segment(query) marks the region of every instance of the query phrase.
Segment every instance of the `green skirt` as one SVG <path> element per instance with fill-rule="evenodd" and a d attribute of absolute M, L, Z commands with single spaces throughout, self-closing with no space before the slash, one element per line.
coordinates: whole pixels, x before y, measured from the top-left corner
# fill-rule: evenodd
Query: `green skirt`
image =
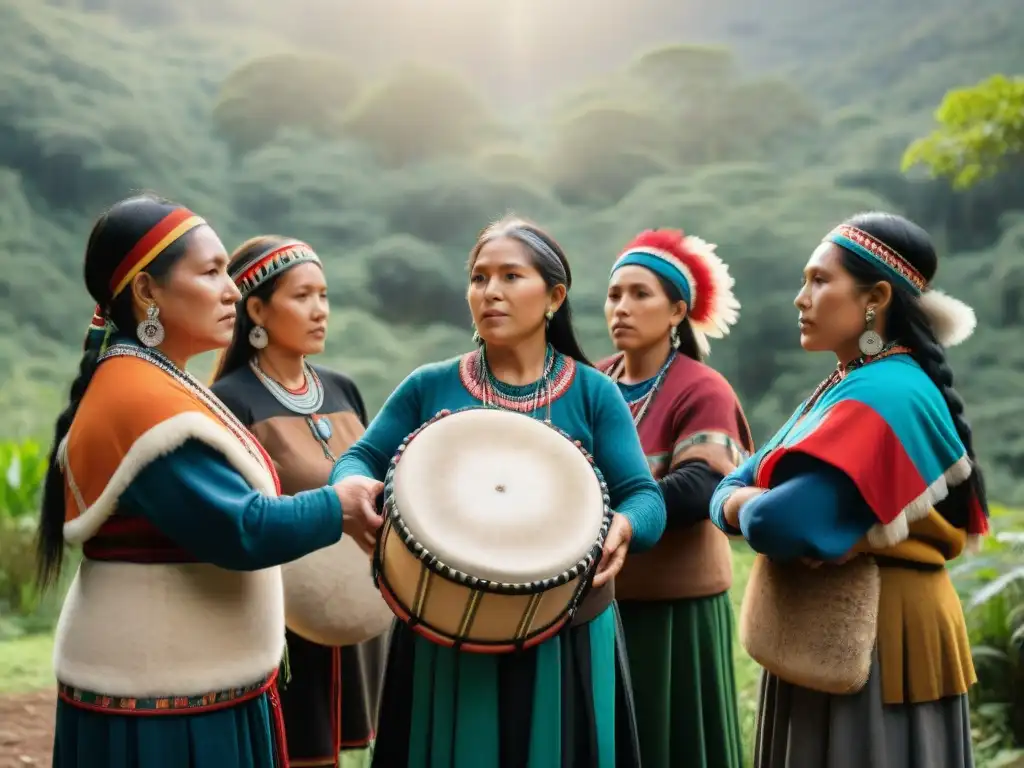
<path fill-rule="evenodd" d="M 733 615 L 728 592 L 716 596 L 672 601 L 627 601 L 619 603 L 630 664 L 643 768 L 742 768 L 742 743 L 738 712 L 732 644 L 733 634 Z"/>
<path fill-rule="evenodd" d="M 264 693 L 257 697 L 227 708 L 196 714 L 124 715 L 81 709 L 59 698 L 57 705 L 52 768 L 280 768 L 279 749 L 271 693 Z"/>
<path fill-rule="evenodd" d="M 640 768 L 635 722 L 619 618 L 614 603 L 590 622 L 564 629 L 558 635 L 522 652 L 495 654 L 461 652 L 434 644 L 397 622 L 391 636 L 372 768 Z"/>

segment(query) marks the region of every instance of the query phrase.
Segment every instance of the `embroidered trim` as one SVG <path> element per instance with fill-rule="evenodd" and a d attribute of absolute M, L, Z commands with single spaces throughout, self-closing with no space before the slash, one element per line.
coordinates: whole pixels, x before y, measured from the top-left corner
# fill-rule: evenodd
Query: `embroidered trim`
<path fill-rule="evenodd" d="M 313 249 L 305 243 L 300 241 L 292 241 L 273 249 L 259 257 L 254 264 L 245 268 L 240 274 L 231 275 L 244 300 L 259 286 L 293 266 L 307 262 L 312 262 L 322 266 L 321 261 Z"/>
<path fill-rule="evenodd" d="M 498 390 L 494 390 L 492 395 L 494 403 L 505 409 L 524 413 L 528 413 L 554 402 L 566 393 L 574 381 L 577 367 L 575 359 L 556 352 L 555 369 L 550 380 L 550 385 L 545 395 L 536 398 L 532 392 L 526 399 L 516 399 Z M 479 377 L 479 350 L 475 350 L 462 356 L 459 361 L 459 377 L 462 384 L 472 397 L 483 402 L 484 398 L 485 383 Z"/>
<path fill-rule="evenodd" d="M 730 450 L 730 459 L 738 466 L 750 456 L 732 437 L 725 433 L 714 431 L 705 431 L 696 433 L 678 441 L 672 451 L 673 459 L 685 449 L 696 445 L 707 444 L 713 444 L 722 446 Z"/>
<path fill-rule="evenodd" d="M 872 259 L 890 270 L 905 281 L 919 293 L 925 290 L 927 282 L 921 273 L 903 257 L 884 243 L 865 232 L 849 225 L 839 225 L 825 239 L 846 248 L 860 256 Z"/>
<path fill-rule="evenodd" d="M 252 685 L 190 696 L 177 696 L 137 698 L 110 696 L 80 689 L 63 683 L 58 683 L 58 696 L 65 702 L 75 707 L 93 711 L 112 712 L 122 715 L 179 715 L 183 713 L 196 714 L 234 706 L 256 698 L 271 689 L 276 681 L 279 672 L 275 669 L 267 678 Z"/>

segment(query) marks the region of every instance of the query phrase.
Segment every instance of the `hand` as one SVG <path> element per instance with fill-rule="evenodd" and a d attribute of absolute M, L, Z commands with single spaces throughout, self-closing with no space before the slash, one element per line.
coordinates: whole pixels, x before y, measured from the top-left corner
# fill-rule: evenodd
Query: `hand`
<path fill-rule="evenodd" d="M 368 553 L 372 552 L 375 545 L 377 532 L 384 520 L 376 510 L 376 499 L 383 489 L 383 483 L 368 477 L 353 476 L 345 479 L 333 486 L 341 504 L 343 513 L 343 534 L 351 537 L 362 550 Z"/>
<path fill-rule="evenodd" d="M 623 567 L 633 533 L 629 520 L 623 515 L 615 513 L 607 536 L 604 545 L 601 561 L 592 583 L 595 588 L 601 587 L 614 578 Z"/>
<path fill-rule="evenodd" d="M 764 493 L 765 489 L 749 486 L 740 488 L 732 493 L 726 500 L 723 506 L 723 513 L 727 524 L 733 528 L 740 529 L 739 513 L 742 507 L 749 501 Z"/>

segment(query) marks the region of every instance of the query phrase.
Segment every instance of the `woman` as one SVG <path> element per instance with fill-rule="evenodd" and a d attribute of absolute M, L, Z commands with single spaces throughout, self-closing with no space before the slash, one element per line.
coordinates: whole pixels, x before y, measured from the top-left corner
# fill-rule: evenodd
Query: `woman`
<path fill-rule="evenodd" d="M 974 311 L 930 287 L 937 270 L 937 255 L 925 231 L 901 217 L 880 212 L 855 216 L 829 234 L 808 260 L 797 300 L 801 346 L 808 351 L 831 351 L 839 365 L 764 448 L 723 481 L 712 502 L 712 520 L 728 533 L 741 533 L 754 549 L 771 559 L 776 576 L 783 564 L 805 558 L 814 566 L 826 561 L 851 564 L 826 572 L 803 569 L 803 581 L 793 583 L 789 596 L 807 595 L 816 582 L 815 573 L 836 582 L 857 571 L 872 574 L 859 594 L 834 594 L 821 602 L 817 625 L 823 634 L 838 623 L 865 630 L 863 644 L 851 633 L 844 657 L 861 655 L 864 667 L 843 696 L 825 693 L 820 670 L 799 686 L 766 669 L 759 708 L 756 764 L 762 768 L 811 765 L 838 768 L 867 766 L 953 768 L 973 765 L 967 693 L 975 679 L 962 609 L 944 565 L 962 552 L 968 537 L 987 532 L 987 503 L 980 469 L 975 462 L 971 432 L 943 348 L 965 340 L 974 329 Z M 793 669 L 793 659 L 806 651 L 811 662 L 832 649 L 811 639 L 806 649 L 789 649 L 789 656 L 761 647 L 765 666 L 787 667 L 790 678 L 804 673 Z M 764 628 L 806 616 L 764 616 Z M 748 595 L 772 584 L 751 578 Z"/>
<path fill-rule="evenodd" d="M 657 541 L 664 527 L 664 502 L 649 472 L 628 411 L 614 385 L 587 362 L 575 338 L 567 295 L 572 279 L 566 257 L 552 238 L 530 223 L 509 217 L 485 229 L 470 254 L 468 300 L 481 348 L 462 357 L 418 368 L 400 384 L 363 436 L 336 464 L 331 481 L 352 477 L 383 478 L 393 454 L 406 436 L 440 411 L 488 403 L 550 421 L 589 449 L 606 480 L 615 513 L 594 585 L 596 594 L 604 591 L 605 608 L 531 649 L 505 656 L 462 652 L 430 643 L 399 622 L 392 631 L 374 763 L 379 768 L 577 768 L 606 768 L 638 765 L 635 728 L 617 611 L 605 587 L 619 570 L 628 550 L 648 549 Z"/>
<path fill-rule="evenodd" d="M 733 296 L 727 266 L 714 254 L 714 246 L 677 230 L 644 231 L 624 249 L 613 266 L 604 310 L 610 334 L 619 353 L 598 365 L 617 383 L 629 406 L 654 477 L 658 479 L 668 512 L 666 534 L 652 551 L 629 558 L 615 583 L 630 660 L 644 768 L 694 767 L 741 768 L 742 752 L 733 663 L 733 617 L 728 591 L 732 581 L 731 551 L 727 538 L 708 521 L 708 508 L 717 484 L 753 451 L 752 438 L 739 401 L 726 379 L 701 361 L 708 350 L 707 336 L 723 337 L 737 319 L 738 303 Z"/>
<path fill-rule="evenodd" d="M 285 237 L 265 236 L 248 240 L 233 253 L 228 271 L 241 293 L 234 337 L 220 361 L 212 390 L 255 435 L 273 460 L 285 493 L 299 493 L 325 485 L 334 462 L 364 431 L 367 417 L 360 392 L 348 376 L 308 364 L 307 357 L 324 351 L 329 311 L 326 282 L 319 257 L 308 245 Z M 384 649 L 384 637 L 353 645 L 315 642 L 343 631 L 329 620 L 346 607 L 338 604 L 333 611 L 304 612 L 289 596 L 286 637 L 291 678 L 281 693 L 291 766 L 338 766 L 341 754 L 344 767 L 368 765 L 371 752 Z M 303 591 L 308 595 L 334 592 L 336 585 L 323 583 L 339 574 L 310 559 L 285 570 L 286 591 Z M 369 566 L 364 562 L 358 573 L 369 583 Z M 339 559 L 343 552 L 329 553 Z"/>
<path fill-rule="evenodd" d="M 238 292 L 226 271 L 228 256 L 214 231 L 185 207 L 143 195 L 118 202 L 99 219 L 90 236 L 85 257 L 85 283 L 97 305 L 69 405 L 57 420 L 53 453 L 45 483 L 39 542 L 40 580 L 46 586 L 59 576 L 65 543 L 82 545 L 84 558 L 66 598 L 55 635 L 55 672 L 59 682 L 53 765 L 63 768 L 154 766 L 205 768 L 259 768 L 285 765 L 275 682 L 284 642 L 283 593 L 279 565 L 336 542 L 344 531 L 368 550 L 380 521 L 372 505 L 381 483 L 358 478 L 288 497 L 278 497 L 273 465 L 252 436 L 185 367 L 193 355 L 225 347 L 232 337 Z"/>

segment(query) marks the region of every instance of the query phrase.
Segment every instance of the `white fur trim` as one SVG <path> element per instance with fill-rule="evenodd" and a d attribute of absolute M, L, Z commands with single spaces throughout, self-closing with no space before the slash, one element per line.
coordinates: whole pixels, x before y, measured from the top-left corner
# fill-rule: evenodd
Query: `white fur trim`
<path fill-rule="evenodd" d="M 99 694 L 130 697 L 194 695 L 244 686 L 259 681 L 277 667 L 283 655 L 285 635 L 283 585 L 279 566 L 252 572 L 230 571 L 206 564 L 162 565 L 83 561 L 67 594 L 55 634 L 54 667 L 58 681 Z"/>
<path fill-rule="evenodd" d="M 888 524 L 875 523 L 867 534 L 868 543 L 874 548 L 888 548 L 900 543 L 908 538 L 910 524 L 926 517 L 934 505 L 948 496 L 949 488 L 959 485 L 970 477 L 972 470 L 970 459 L 965 454 L 937 479 L 918 497 L 912 501 Z"/>
<path fill-rule="evenodd" d="M 177 414 L 152 427 L 139 437 L 131 447 L 96 501 L 76 518 L 63 524 L 64 540 L 75 545 L 85 542 L 97 532 L 104 522 L 114 511 L 120 497 L 139 473 L 155 459 L 171 453 L 190 439 L 197 439 L 223 454 L 230 464 L 237 469 L 254 488 L 269 496 L 276 496 L 273 476 L 247 452 L 234 435 L 212 418 L 196 411 Z M 67 445 L 57 451 L 70 484 L 74 483 L 67 458 Z"/>
<path fill-rule="evenodd" d="M 973 333 L 977 324 L 976 313 L 969 305 L 938 290 L 930 289 L 921 295 L 918 300 L 921 308 L 927 318 L 940 344 L 945 347 L 953 347 L 967 340 Z"/>

